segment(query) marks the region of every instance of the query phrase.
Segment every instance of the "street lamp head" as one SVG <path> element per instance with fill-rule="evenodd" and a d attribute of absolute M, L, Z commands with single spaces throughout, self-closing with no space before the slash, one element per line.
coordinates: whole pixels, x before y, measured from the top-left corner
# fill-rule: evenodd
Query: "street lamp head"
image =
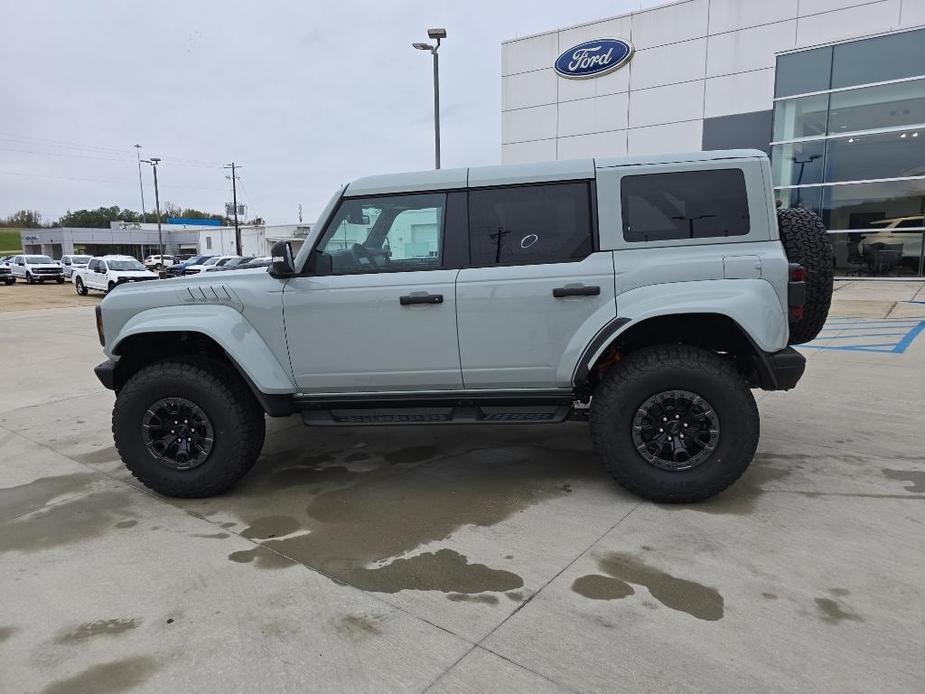
<path fill-rule="evenodd" d="M 433 28 L 428 30 L 428 34 L 429 38 L 434 39 L 444 39 L 448 36 L 445 28 Z"/>
<path fill-rule="evenodd" d="M 434 47 L 429 44 L 420 42 L 416 42 L 411 45 L 416 49 L 421 50 L 433 51 Z"/>
<path fill-rule="evenodd" d="M 156 164 L 160 162 L 161 160 L 161 158 L 155 157 L 151 157 L 150 160 L 152 163 Z"/>

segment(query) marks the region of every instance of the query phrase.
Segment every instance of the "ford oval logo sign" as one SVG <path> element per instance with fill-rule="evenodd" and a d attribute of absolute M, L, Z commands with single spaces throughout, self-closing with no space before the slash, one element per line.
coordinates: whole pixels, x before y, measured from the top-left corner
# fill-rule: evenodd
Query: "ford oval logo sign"
<path fill-rule="evenodd" d="M 625 64 L 631 57 L 633 53 L 633 46 L 626 41 L 619 39 L 600 39 L 580 44 L 568 49 L 559 56 L 554 64 L 555 70 L 560 76 L 568 78 L 587 78 L 596 77 L 613 71 Z"/>

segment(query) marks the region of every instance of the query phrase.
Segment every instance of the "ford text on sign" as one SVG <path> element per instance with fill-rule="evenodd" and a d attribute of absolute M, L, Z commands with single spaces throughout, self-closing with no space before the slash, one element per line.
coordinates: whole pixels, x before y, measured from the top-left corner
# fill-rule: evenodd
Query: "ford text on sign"
<path fill-rule="evenodd" d="M 569 49 L 562 53 L 557 59 L 554 66 L 557 73 L 563 77 L 572 78 L 586 78 L 598 76 L 612 71 L 620 67 L 628 61 L 633 53 L 633 47 L 626 41 L 619 39 L 599 39 L 580 44 Z"/>

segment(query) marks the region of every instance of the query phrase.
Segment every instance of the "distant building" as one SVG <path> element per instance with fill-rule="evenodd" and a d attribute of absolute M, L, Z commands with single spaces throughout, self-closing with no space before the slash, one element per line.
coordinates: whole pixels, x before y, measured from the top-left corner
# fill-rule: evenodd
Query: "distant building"
<path fill-rule="evenodd" d="M 242 255 L 259 257 L 268 255 L 273 244 L 282 240 L 291 241 L 294 252 L 297 252 L 313 225 L 309 224 L 290 224 L 286 225 L 241 225 Z M 202 228 L 199 232 L 198 252 L 202 254 L 227 255 L 235 255 L 235 231 L 234 226 Z"/>

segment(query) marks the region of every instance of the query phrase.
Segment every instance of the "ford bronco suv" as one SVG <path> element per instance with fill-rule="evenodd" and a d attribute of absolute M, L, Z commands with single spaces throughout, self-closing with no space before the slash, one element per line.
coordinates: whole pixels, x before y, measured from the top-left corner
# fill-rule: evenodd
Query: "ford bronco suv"
<path fill-rule="evenodd" d="M 298 413 L 309 426 L 539 424 L 588 419 L 593 444 L 607 470 L 628 490 L 661 502 L 691 502 L 713 496 L 735 481 L 751 462 L 759 439 L 759 415 L 750 389 L 791 389 L 803 374 L 805 359 L 790 346 L 813 339 L 826 320 L 832 289 L 832 249 L 821 221 L 806 209 L 775 209 L 768 158 L 759 151 L 737 150 L 443 170 L 362 178 L 337 191 L 295 256 L 286 242 L 275 245 L 269 270 L 211 273 L 125 287 L 108 295 L 97 309 L 98 334 L 109 359 L 95 369 L 101 381 L 117 394 L 113 414 L 114 441 L 125 464 L 146 486 L 169 496 L 208 496 L 226 491 L 252 467 L 263 446 L 266 417 Z"/>

